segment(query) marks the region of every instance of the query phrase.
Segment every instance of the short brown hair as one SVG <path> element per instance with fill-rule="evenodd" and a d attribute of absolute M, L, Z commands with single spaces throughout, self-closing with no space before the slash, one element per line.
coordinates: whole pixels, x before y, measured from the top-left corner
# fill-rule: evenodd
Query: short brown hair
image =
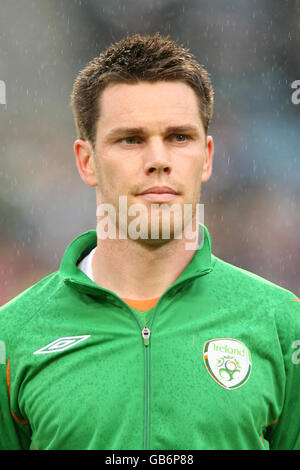
<path fill-rule="evenodd" d="M 163 37 L 158 33 L 151 35 L 145 35 L 135 34 L 109 46 L 103 53 L 91 60 L 76 78 L 71 95 L 71 105 L 79 138 L 90 141 L 94 146 L 96 134 L 96 123 L 99 118 L 98 98 L 106 86 L 112 83 L 125 83 L 132 84 L 142 81 L 152 82 L 163 81 L 182 81 L 190 85 L 197 95 L 199 102 L 200 113 L 206 134 L 212 118 L 214 95 L 213 88 L 207 71 L 198 63 L 193 55 L 188 50 L 169 38 L 169 36 Z"/>

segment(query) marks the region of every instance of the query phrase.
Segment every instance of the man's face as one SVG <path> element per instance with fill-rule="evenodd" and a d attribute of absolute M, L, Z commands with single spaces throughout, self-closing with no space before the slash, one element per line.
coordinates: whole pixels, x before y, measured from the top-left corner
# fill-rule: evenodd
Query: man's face
<path fill-rule="evenodd" d="M 212 137 L 206 137 L 199 112 L 197 96 L 190 86 L 181 82 L 160 82 L 155 83 L 141 82 L 137 84 L 116 84 L 108 86 L 102 93 L 100 101 L 100 118 L 97 123 L 96 139 L 93 154 L 97 184 L 97 204 L 104 203 L 112 204 L 116 209 L 118 225 L 119 196 L 127 196 L 128 209 L 132 204 L 142 204 L 147 210 L 149 239 L 151 226 L 151 204 L 177 204 L 181 207 L 183 215 L 184 204 L 193 204 L 193 215 L 196 205 L 200 200 L 201 183 L 210 178 L 213 150 Z M 156 192 L 158 187 L 167 187 L 174 192 L 160 194 Z M 157 187 L 147 194 L 141 194 L 153 187 Z M 128 216 L 128 225 L 132 219 Z M 162 209 L 159 216 L 163 215 Z"/>

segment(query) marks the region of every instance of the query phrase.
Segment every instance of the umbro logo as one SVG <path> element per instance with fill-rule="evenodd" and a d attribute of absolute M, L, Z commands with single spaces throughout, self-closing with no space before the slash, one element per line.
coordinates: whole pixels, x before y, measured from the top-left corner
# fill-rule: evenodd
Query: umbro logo
<path fill-rule="evenodd" d="M 33 353 L 34 354 L 47 354 L 64 351 L 64 350 L 68 349 L 85 340 L 89 338 L 91 336 L 89 335 L 82 335 L 80 336 L 73 336 L 63 337 L 59 338 L 38 350 Z"/>

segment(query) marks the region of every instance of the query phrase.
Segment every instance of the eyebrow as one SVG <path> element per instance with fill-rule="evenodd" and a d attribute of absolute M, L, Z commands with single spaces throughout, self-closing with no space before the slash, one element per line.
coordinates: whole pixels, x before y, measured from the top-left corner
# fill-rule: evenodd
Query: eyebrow
<path fill-rule="evenodd" d="M 120 136 L 127 135 L 133 136 L 134 135 L 146 135 L 147 133 L 144 127 L 119 127 L 111 130 L 107 135 L 105 140 L 112 140 Z M 185 133 L 199 134 L 199 129 L 196 125 L 185 125 L 171 126 L 167 127 L 164 134 L 178 133 L 176 134 Z"/>

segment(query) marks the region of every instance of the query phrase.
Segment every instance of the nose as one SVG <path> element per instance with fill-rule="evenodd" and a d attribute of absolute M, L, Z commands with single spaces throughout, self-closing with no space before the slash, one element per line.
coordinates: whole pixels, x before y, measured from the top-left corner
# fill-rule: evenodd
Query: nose
<path fill-rule="evenodd" d="M 145 164 L 144 168 L 147 175 L 154 173 L 158 173 L 171 174 L 171 163 L 168 157 L 167 153 L 167 149 L 165 149 L 162 142 L 157 141 L 150 144 L 145 150 Z"/>
<path fill-rule="evenodd" d="M 171 170 L 169 163 L 161 162 L 155 162 L 155 163 L 147 165 L 146 172 L 147 174 L 151 174 L 157 172 L 157 173 L 161 173 L 170 174 Z"/>

